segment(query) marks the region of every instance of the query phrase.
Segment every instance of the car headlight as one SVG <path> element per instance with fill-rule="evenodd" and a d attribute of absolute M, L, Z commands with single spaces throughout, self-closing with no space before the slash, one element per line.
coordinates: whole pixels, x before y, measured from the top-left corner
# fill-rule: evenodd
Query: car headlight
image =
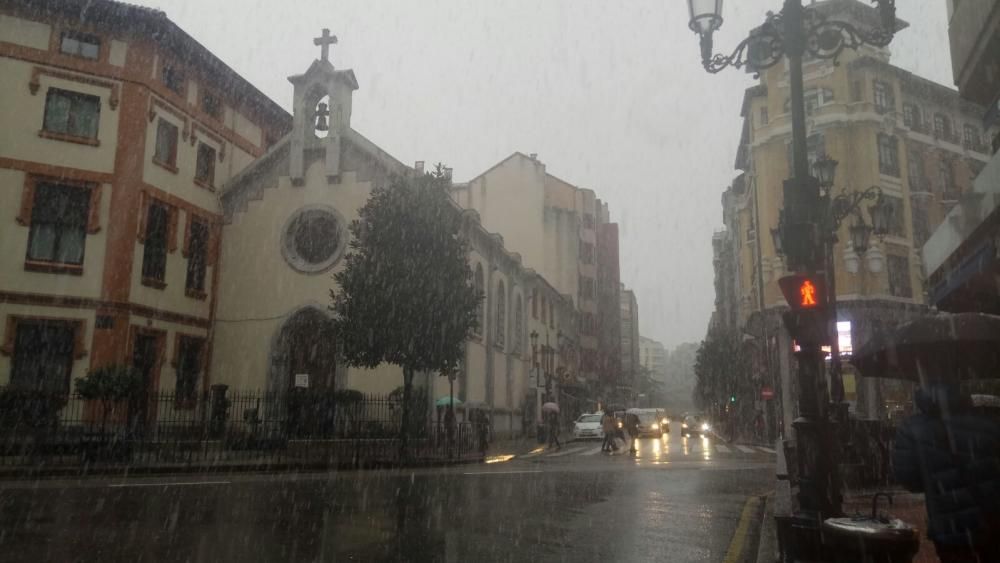
<path fill-rule="evenodd" d="M 710 426 L 708 423 L 704 423 L 701 425 L 701 429 L 704 431 L 708 431 L 710 430 Z"/>
<path fill-rule="evenodd" d="M 688 428 L 688 424 L 686 423 L 682 423 L 682 428 Z"/>
<path fill-rule="evenodd" d="M 668 419 L 665 418 L 661 420 L 661 424 L 665 426 L 666 425 L 668 424 Z"/>
<path fill-rule="evenodd" d="M 659 425 L 657 423 L 654 423 L 649 427 L 653 430 L 657 430 L 659 429 Z"/>
<path fill-rule="evenodd" d="M 618 422 L 617 425 L 618 428 L 622 428 L 623 426 L 622 422 Z"/>

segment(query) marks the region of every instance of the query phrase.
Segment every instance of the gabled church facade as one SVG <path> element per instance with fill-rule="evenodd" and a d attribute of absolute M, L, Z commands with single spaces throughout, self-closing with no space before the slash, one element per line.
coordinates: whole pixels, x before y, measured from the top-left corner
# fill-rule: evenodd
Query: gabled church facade
<path fill-rule="evenodd" d="M 212 381 L 238 389 L 256 389 L 281 392 L 305 383 L 311 388 L 355 389 L 363 392 L 388 393 L 402 384 L 402 369 L 386 364 L 373 370 L 347 367 L 339 356 L 329 322 L 330 291 L 337 291 L 332 275 L 342 267 L 350 236 L 347 227 L 367 200 L 372 189 L 394 177 L 422 174 L 422 163 L 410 168 L 351 128 L 352 95 L 360 87 L 352 70 L 335 70 L 325 50 L 304 74 L 289 78 L 294 90 L 292 131 L 222 188 L 220 196 L 224 225 L 221 238 L 219 296 L 211 350 Z M 531 347 L 529 332 L 538 334 L 537 327 L 529 326 L 530 295 L 549 305 L 549 321 L 542 326 L 552 341 L 575 342 L 577 321 L 572 299 L 561 295 L 538 274 L 523 265 L 520 255 L 505 250 L 501 236 L 485 231 L 476 212 L 455 206 L 455 212 L 463 214 L 470 249 L 468 258 L 476 286 L 484 296 L 479 312 L 479 332 L 467 341 L 465 361 L 454 382 L 434 374 L 418 374 L 415 384 L 429 387 L 429 400 L 455 394 L 464 404 L 481 406 L 492 413 L 495 432 L 516 433 L 536 419 L 544 393 L 538 350 Z M 575 372 L 575 354 L 566 353 L 554 360 L 564 372 Z"/>

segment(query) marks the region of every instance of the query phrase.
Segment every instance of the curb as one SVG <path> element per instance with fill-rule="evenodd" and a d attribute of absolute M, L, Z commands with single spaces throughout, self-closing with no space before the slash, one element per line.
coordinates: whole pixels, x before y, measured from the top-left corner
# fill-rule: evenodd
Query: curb
<path fill-rule="evenodd" d="M 0 482 L 53 478 L 79 478 L 117 476 L 124 478 L 132 476 L 163 475 L 186 475 L 193 474 L 216 475 L 231 473 L 281 473 L 312 472 L 325 470 L 336 471 L 362 471 L 391 468 L 401 469 L 408 468 L 443 467 L 483 463 L 484 457 L 450 460 L 418 460 L 404 465 L 384 462 L 357 467 L 319 462 L 261 464 L 204 465 L 167 467 L 148 466 L 144 467 L 111 467 L 81 468 L 77 467 L 55 468 L 37 470 L 32 469 L 0 471 Z"/>
<path fill-rule="evenodd" d="M 774 517 L 774 504 L 773 500 L 774 494 L 773 492 L 762 497 L 764 505 L 763 517 L 759 533 L 758 548 L 755 561 L 758 563 L 774 563 L 778 561 L 777 536 L 776 527 Z"/>

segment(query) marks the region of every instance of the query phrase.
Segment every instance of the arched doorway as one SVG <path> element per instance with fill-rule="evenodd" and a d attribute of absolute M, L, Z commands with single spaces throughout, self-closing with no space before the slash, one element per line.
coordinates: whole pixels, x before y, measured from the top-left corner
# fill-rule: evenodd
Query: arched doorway
<path fill-rule="evenodd" d="M 336 377 L 336 344 L 330 319 L 321 311 L 314 307 L 305 307 L 294 313 L 281 327 L 272 351 L 271 372 L 269 378 L 269 391 L 285 392 L 295 387 L 297 376 L 299 380 L 307 379 L 309 389 L 334 388 Z"/>

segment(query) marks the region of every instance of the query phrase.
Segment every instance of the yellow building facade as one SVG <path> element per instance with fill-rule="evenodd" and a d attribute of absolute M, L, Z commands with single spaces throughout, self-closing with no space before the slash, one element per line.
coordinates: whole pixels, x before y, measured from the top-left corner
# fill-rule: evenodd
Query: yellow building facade
<path fill-rule="evenodd" d="M 875 334 L 923 310 L 927 299 L 921 256 L 922 245 L 971 184 L 971 180 L 987 162 L 986 132 L 981 130 L 982 108 L 959 98 L 957 92 L 889 64 L 889 50 L 866 46 L 857 51 L 844 51 L 838 62 L 816 59 L 804 61 L 808 148 L 810 163 L 824 154 L 839 162 L 830 196 L 877 186 L 892 210 L 888 234 L 883 238 L 872 236 L 868 249 L 860 253 L 850 246 L 849 228 L 859 217 L 844 218 L 832 249 L 842 346 L 858 347 Z M 744 122 L 736 163 L 739 174 L 723 196 L 725 231 L 716 234 L 717 255 L 733 256 L 731 263 L 717 267 L 729 291 L 726 303 L 717 306 L 717 312 L 732 311 L 732 315 L 715 315 L 749 331 L 761 345 L 755 347 L 755 372 L 771 372 L 761 377 L 760 387 L 780 384 L 775 372 L 782 371 L 786 398 L 792 389 L 787 379 L 792 344 L 777 314 L 787 306 L 776 281 L 787 273 L 781 256 L 775 252 L 772 230 L 777 226 L 783 198 L 781 185 L 791 174 L 791 124 L 787 64 L 779 64 L 761 73 L 759 84 L 746 91 L 741 111 Z M 872 414 L 894 408 L 889 399 L 859 396 L 849 366 L 844 382 L 849 402 L 861 401 L 860 410 Z M 843 12 L 826 15 L 871 26 L 874 10 L 845 3 Z M 860 206 L 860 217 L 870 226 L 869 199 Z"/>

